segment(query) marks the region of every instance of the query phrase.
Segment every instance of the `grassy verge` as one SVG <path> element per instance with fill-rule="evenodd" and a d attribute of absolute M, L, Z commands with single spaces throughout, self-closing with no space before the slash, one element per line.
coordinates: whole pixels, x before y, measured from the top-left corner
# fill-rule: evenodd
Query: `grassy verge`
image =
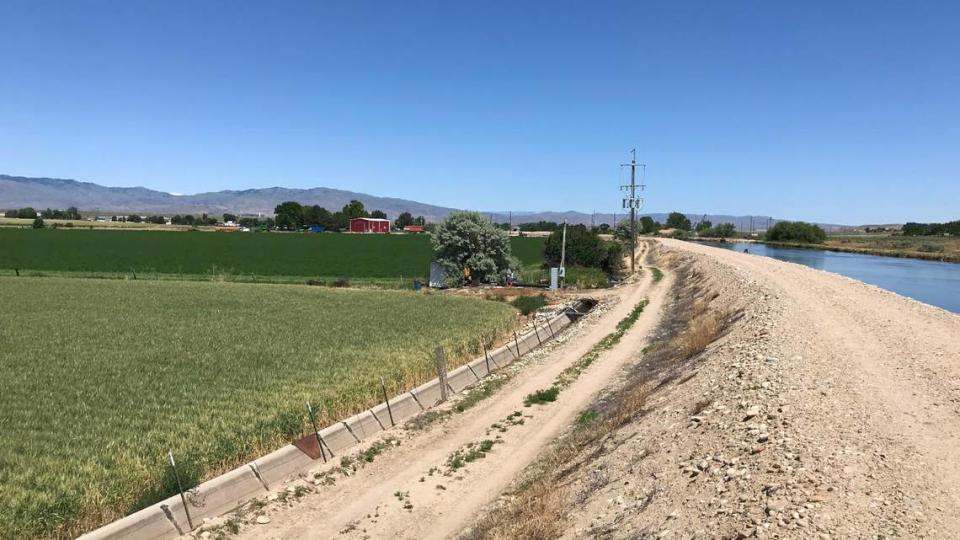
<path fill-rule="evenodd" d="M 606 288 L 610 286 L 610 282 L 608 276 L 601 270 L 597 268 L 592 268 L 572 266 L 566 268 L 566 285 L 584 289 L 589 289 Z M 522 268 L 519 276 L 521 283 L 529 285 L 548 284 L 550 278 L 549 269 L 544 267 L 540 264 L 534 265 L 527 265 Z"/>
<path fill-rule="evenodd" d="M 232 283 L 11 278 L 0 277 L 0 349 L 0 425 L 5 435 L 0 440 L 0 537 L 68 537 L 172 495 L 174 485 L 163 458 L 172 449 L 187 487 L 284 444 L 308 428 L 303 402 L 310 401 L 321 408 L 321 425 L 380 402 L 379 376 L 384 376 L 392 394 L 433 377 L 433 347 L 444 344 L 453 367 L 481 351 L 478 337 L 506 333 L 516 324 L 516 312 L 506 304 L 440 295 L 346 290 L 302 286 L 252 285 Z"/>
<path fill-rule="evenodd" d="M 854 253 L 869 255 L 951 262 L 960 262 L 960 238 L 950 237 L 921 237 L 853 235 L 849 236 L 830 236 L 824 244 L 805 244 L 774 242 L 763 242 L 775 247 L 784 247 L 806 249 L 819 249 L 831 251 Z"/>

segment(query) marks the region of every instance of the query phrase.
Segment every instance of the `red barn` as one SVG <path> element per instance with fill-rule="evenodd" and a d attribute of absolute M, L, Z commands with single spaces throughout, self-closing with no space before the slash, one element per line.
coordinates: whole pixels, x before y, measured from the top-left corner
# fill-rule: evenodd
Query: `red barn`
<path fill-rule="evenodd" d="M 357 233 L 379 233 L 386 234 L 390 232 L 390 222 L 388 219 L 370 218 L 354 218 L 350 220 L 350 231 Z"/>

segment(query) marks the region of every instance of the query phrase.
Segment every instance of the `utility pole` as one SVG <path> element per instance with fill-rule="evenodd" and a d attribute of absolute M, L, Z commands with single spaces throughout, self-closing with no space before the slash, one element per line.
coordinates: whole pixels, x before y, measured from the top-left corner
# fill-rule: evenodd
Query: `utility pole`
<path fill-rule="evenodd" d="M 561 256 L 559 275 L 561 282 L 561 289 L 565 281 L 565 247 L 566 239 L 567 223 L 565 219 L 563 226 Z"/>
<path fill-rule="evenodd" d="M 636 210 L 642 206 L 643 202 L 643 197 L 638 198 L 636 194 L 637 187 L 636 180 L 636 170 L 638 165 L 635 158 L 636 149 L 631 149 L 632 157 L 630 164 L 621 164 L 621 167 L 630 167 L 631 175 L 631 180 L 629 185 L 620 185 L 621 191 L 629 190 L 630 196 L 622 199 L 624 209 L 630 208 L 631 254 L 631 260 L 630 262 L 631 272 L 635 272 L 635 260 L 637 236 L 636 227 Z M 645 186 L 641 178 L 640 190 L 643 191 Z M 642 168 L 645 178 L 645 164 L 639 164 Z"/>

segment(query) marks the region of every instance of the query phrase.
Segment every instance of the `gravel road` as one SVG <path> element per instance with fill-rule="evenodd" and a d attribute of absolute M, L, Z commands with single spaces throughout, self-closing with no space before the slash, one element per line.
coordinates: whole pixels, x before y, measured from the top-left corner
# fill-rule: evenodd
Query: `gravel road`
<path fill-rule="evenodd" d="M 575 483 L 577 504 L 571 505 L 567 537 L 630 538 L 960 538 L 960 316 L 841 276 L 769 258 L 665 239 L 660 250 L 690 264 L 694 272 L 708 277 L 720 303 L 745 314 L 728 334 L 699 357 L 695 376 L 683 385 L 668 385 L 654 394 L 648 416 L 620 430 L 621 445 L 597 459 Z"/>

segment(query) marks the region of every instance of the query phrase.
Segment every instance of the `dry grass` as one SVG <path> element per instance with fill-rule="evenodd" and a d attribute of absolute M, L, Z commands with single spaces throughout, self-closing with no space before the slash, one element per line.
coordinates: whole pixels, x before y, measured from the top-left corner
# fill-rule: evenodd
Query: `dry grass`
<path fill-rule="evenodd" d="M 526 471 L 520 483 L 502 502 L 479 520 L 462 538 L 469 540 L 490 539 L 552 539 L 560 537 L 565 529 L 568 510 L 577 500 L 584 500 L 590 493 L 571 494 L 572 478 L 580 469 L 611 449 L 617 433 L 622 427 L 643 417 L 647 411 L 645 407 L 650 396 L 665 385 L 689 373 L 709 345 L 724 335 L 735 317 L 725 309 L 712 306 L 718 294 L 714 292 L 708 279 L 685 267 L 678 267 L 674 293 L 678 296 L 658 329 L 662 341 L 645 353 L 645 362 L 631 374 L 626 384 L 599 402 L 580 418 L 574 428 L 543 453 L 539 460 Z M 587 489 L 596 490 L 603 486 L 591 484 Z"/>

